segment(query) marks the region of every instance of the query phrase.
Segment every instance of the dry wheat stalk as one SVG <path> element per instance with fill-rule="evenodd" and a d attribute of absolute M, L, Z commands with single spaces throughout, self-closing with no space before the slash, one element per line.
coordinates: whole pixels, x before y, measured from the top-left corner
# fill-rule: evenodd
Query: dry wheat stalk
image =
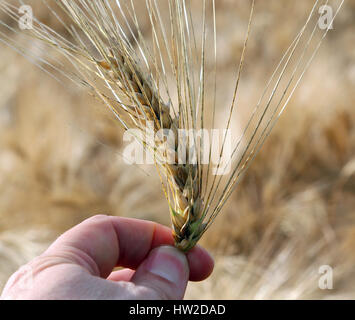
<path fill-rule="evenodd" d="M 214 125 L 217 108 L 214 100 L 211 123 L 207 124 L 205 95 L 207 24 L 209 19 L 213 46 L 212 55 L 214 62 L 214 97 L 216 97 L 217 49 L 216 34 L 216 13 L 215 0 L 201 0 L 202 31 L 198 38 L 195 33 L 194 23 L 190 9 L 190 0 L 169 0 L 162 2 L 155 0 L 145 0 L 144 4 L 150 24 L 151 40 L 149 44 L 140 25 L 135 1 L 85 0 L 55 0 L 56 9 L 52 9 L 46 0 L 42 0 L 62 24 L 67 33 L 64 37 L 34 18 L 33 29 L 24 31 L 0 21 L 7 31 L 0 31 L 0 40 L 18 51 L 55 77 L 63 76 L 86 87 L 110 109 L 125 129 L 138 129 L 142 135 L 136 137 L 153 154 L 170 208 L 175 242 L 177 247 L 185 252 L 194 246 L 216 217 L 238 183 L 283 111 L 317 51 L 328 30 L 323 30 L 317 43 L 313 35 L 318 31 L 316 22 L 304 44 L 301 43 L 321 1 L 316 0 L 306 22 L 282 58 L 271 77 L 242 134 L 237 140 L 231 153 L 232 172 L 227 177 L 211 175 L 211 165 L 202 164 L 202 150 L 204 146 L 204 136 L 198 142 L 194 133 L 193 149 L 188 143 L 185 154 L 195 153 L 198 162 L 178 164 L 178 143 L 172 149 L 174 163 L 166 163 L 167 151 L 161 150 L 159 145 L 147 143 L 146 128 L 150 122 L 155 133 L 162 129 L 171 130 L 177 138 L 178 129 L 204 129 Z M 61 61 L 54 61 L 53 56 L 41 56 L 22 46 L 20 42 L 7 34 L 9 30 L 18 35 L 28 35 L 30 40 L 36 39 L 53 49 L 70 63 L 72 70 L 65 69 Z M 237 96 L 254 9 L 254 1 L 252 1 L 248 26 L 239 64 L 233 98 L 229 111 L 226 129 L 230 127 Z M 0 9 L 16 22 L 21 18 L 17 6 L 5 1 L 0 1 Z M 62 20 L 59 10 L 70 18 L 73 25 L 69 25 Z M 223 155 L 226 139 L 225 134 L 219 155 Z M 307 49 L 315 42 L 315 46 L 307 56 Z M 177 97 L 174 102 L 171 86 Z M 286 70 L 292 74 L 285 79 Z M 222 168 L 222 164 L 219 159 L 217 168 Z M 174 79 L 174 85 L 169 84 L 170 78 Z M 209 161 L 213 151 L 209 148 Z M 164 5 L 168 12 L 161 12 Z M 276 99 L 277 91 L 282 95 Z M 197 49 L 197 41 L 202 49 Z M 293 58 L 295 66 L 291 63 Z"/>

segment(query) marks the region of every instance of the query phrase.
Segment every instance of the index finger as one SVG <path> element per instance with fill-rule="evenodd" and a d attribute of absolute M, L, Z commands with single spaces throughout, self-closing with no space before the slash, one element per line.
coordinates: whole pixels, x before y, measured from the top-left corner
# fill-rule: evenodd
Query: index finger
<path fill-rule="evenodd" d="M 132 269 L 136 269 L 144 260 L 153 248 L 163 245 L 173 245 L 173 238 L 171 233 L 171 229 L 154 222 L 122 217 L 106 216 L 99 215 L 88 219 L 66 232 L 55 241 L 44 254 L 64 256 L 73 262 L 82 266 L 93 274 L 106 278 L 112 271 L 114 267 L 119 266 Z M 207 252 L 200 247 L 196 247 L 187 254 L 190 268 L 190 280 L 199 281 L 205 279 L 212 272 L 213 266 L 213 261 Z"/>

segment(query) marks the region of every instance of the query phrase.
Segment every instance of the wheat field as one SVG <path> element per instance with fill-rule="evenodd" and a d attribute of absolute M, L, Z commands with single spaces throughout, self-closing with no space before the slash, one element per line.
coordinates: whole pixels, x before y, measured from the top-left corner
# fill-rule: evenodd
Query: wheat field
<path fill-rule="evenodd" d="M 209 249 L 216 261 L 215 270 L 209 279 L 201 283 L 190 283 L 185 297 L 192 299 L 320 299 L 355 298 L 355 93 L 353 89 L 355 85 L 355 1 L 346 1 L 317 55 L 285 111 L 242 181 L 222 212 L 199 243 Z M 0 290 L 7 279 L 17 268 L 39 254 L 61 233 L 88 217 L 101 213 L 151 220 L 170 226 L 169 210 L 154 165 L 131 166 L 122 161 L 123 132 L 109 113 L 82 89 L 71 84 L 63 86 L 8 47 L 0 44 Z M 239 91 L 239 112 L 233 116 L 233 129 L 237 131 L 251 104 L 258 97 L 275 65 L 302 25 L 313 1 L 259 1 L 255 5 L 254 19 Z M 218 91 L 218 120 L 222 121 L 225 117 L 243 44 L 250 6 L 249 2 L 238 0 L 216 0 L 219 54 L 218 81 L 224 89 Z M 319 269 L 324 264 L 333 268 L 333 289 L 320 290 L 318 283 L 320 276 Z M 31 4 L 37 17 L 46 24 L 55 24 L 46 8 L 32 0 Z M 192 1 L 192 10 L 200 10 L 199 1 Z"/>

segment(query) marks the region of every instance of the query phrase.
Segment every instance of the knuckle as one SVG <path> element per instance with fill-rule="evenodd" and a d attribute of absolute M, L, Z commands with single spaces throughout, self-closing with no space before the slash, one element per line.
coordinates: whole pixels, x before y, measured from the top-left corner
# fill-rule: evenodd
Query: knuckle
<path fill-rule="evenodd" d="M 7 298 L 11 299 L 14 297 L 21 295 L 29 290 L 31 290 L 33 286 L 34 272 L 33 268 L 31 264 L 27 264 L 20 267 L 9 279 L 5 286 L 2 296 L 2 298 Z"/>

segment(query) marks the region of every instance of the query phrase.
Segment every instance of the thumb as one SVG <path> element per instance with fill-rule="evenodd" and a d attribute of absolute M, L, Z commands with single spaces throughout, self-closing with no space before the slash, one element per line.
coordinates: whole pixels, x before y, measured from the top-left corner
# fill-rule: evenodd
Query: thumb
<path fill-rule="evenodd" d="M 138 299 L 170 299 L 175 300 L 183 298 L 189 278 L 189 268 L 186 256 L 179 250 L 171 246 L 162 246 L 152 250 L 148 256 L 138 268 L 135 273 L 131 281 L 138 286 L 142 286 L 148 288 L 151 293 L 151 297 L 138 297 Z"/>

